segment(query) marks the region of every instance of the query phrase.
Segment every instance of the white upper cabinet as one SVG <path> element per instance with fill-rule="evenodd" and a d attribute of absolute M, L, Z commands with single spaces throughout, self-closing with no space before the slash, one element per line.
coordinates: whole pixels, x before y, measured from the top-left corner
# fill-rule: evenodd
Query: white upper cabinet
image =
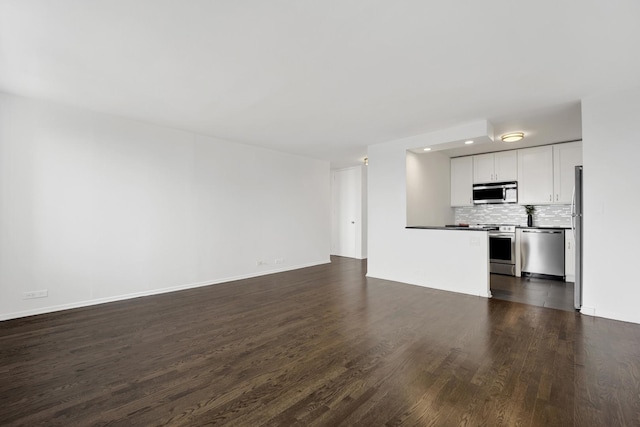
<path fill-rule="evenodd" d="M 574 184 L 575 166 L 582 164 L 582 142 L 572 142 L 518 150 L 518 204 L 570 204 L 572 200 L 572 195 Z"/>
<path fill-rule="evenodd" d="M 518 166 L 517 157 L 517 151 L 508 151 L 484 154 L 473 156 L 473 183 L 477 184 L 482 183 L 512 181 L 516 181 L 518 178 L 517 170 Z"/>
<path fill-rule="evenodd" d="M 553 204 L 554 185 L 553 178 L 553 146 L 542 146 L 518 150 L 518 203 L 523 205 L 526 204 Z"/>
<path fill-rule="evenodd" d="M 494 172 L 494 153 L 489 153 L 487 154 L 477 155 L 473 156 L 473 183 L 484 183 L 493 182 Z"/>
<path fill-rule="evenodd" d="M 451 206 L 473 206 L 472 189 L 473 184 L 518 181 L 518 203 L 522 205 L 571 204 L 574 184 L 575 166 L 582 164 L 582 142 L 578 141 L 523 149 L 490 153 L 451 159 Z"/>
<path fill-rule="evenodd" d="M 495 159 L 495 177 L 497 182 L 513 181 L 517 181 L 518 177 L 518 152 L 514 150 L 510 151 L 498 152 L 494 153 Z"/>
<path fill-rule="evenodd" d="M 451 175 L 451 206 L 473 206 L 472 196 L 473 174 L 473 168 L 472 157 L 451 158 L 451 167 L 450 171 Z"/>
<path fill-rule="evenodd" d="M 575 166 L 582 165 L 582 142 L 573 142 L 554 145 L 553 148 L 554 172 L 554 203 L 561 204 L 571 204 L 575 178 Z"/>

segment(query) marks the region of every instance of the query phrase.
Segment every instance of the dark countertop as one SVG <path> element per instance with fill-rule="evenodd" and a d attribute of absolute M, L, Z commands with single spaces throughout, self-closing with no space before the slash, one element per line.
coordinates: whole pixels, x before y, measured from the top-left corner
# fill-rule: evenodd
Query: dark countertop
<path fill-rule="evenodd" d="M 406 226 L 405 229 L 418 229 L 441 230 L 452 230 L 475 231 L 489 231 L 489 230 L 480 228 L 457 226 Z M 526 226 L 516 226 L 517 229 L 548 229 L 569 230 L 572 228 L 568 226 L 565 227 L 561 226 L 534 226 L 530 227 Z"/>
<path fill-rule="evenodd" d="M 406 229 L 420 229 L 443 230 L 452 230 L 475 231 L 489 231 L 485 229 L 466 227 L 462 227 L 456 226 L 452 227 L 446 226 L 407 226 Z"/>
<path fill-rule="evenodd" d="M 524 229 L 558 229 L 565 230 L 570 229 L 573 227 L 567 226 L 534 226 L 530 227 L 526 226 L 518 226 L 515 228 Z"/>

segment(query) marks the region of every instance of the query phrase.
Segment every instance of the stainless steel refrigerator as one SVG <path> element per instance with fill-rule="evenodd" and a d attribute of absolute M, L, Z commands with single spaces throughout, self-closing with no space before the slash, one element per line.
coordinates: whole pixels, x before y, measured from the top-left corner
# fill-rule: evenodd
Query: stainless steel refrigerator
<path fill-rule="evenodd" d="M 583 179 L 583 166 L 575 166 L 575 181 L 571 215 L 572 217 L 572 230 L 574 235 L 575 245 L 575 276 L 574 299 L 574 306 L 576 310 L 580 309 L 582 305 L 583 265 Z"/>

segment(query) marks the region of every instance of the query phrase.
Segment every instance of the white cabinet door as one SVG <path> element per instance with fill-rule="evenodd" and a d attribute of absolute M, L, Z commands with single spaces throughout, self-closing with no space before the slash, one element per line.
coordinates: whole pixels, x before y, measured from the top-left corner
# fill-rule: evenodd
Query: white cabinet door
<path fill-rule="evenodd" d="M 493 182 L 495 181 L 494 166 L 494 154 L 492 153 L 487 154 L 477 155 L 473 156 L 473 183 L 476 184 Z"/>
<path fill-rule="evenodd" d="M 575 282 L 575 243 L 574 236 L 572 230 L 565 230 L 565 271 L 566 281 L 571 282 Z"/>
<path fill-rule="evenodd" d="M 522 205 L 527 204 L 549 204 L 553 203 L 553 150 L 551 145 L 518 150 L 518 203 Z"/>
<path fill-rule="evenodd" d="M 498 152 L 494 153 L 494 177 L 496 182 L 514 181 L 518 180 L 518 173 L 517 150 L 510 151 Z"/>
<path fill-rule="evenodd" d="M 575 178 L 575 166 L 582 165 L 582 142 L 567 143 L 559 144 L 553 146 L 554 169 L 554 203 L 561 204 L 570 204 L 572 201 L 572 196 Z"/>
<path fill-rule="evenodd" d="M 472 157 L 451 158 L 451 206 L 472 206 L 473 164 Z"/>
<path fill-rule="evenodd" d="M 518 178 L 517 170 L 518 166 L 517 161 L 517 151 L 512 151 L 498 152 L 473 156 L 473 164 L 474 184 L 494 182 L 516 181 Z"/>

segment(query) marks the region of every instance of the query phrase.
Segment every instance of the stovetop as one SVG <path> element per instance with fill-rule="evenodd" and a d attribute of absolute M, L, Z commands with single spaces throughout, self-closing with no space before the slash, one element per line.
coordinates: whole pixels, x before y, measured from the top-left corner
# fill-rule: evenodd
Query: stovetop
<path fill-rule="evenodd" d="M 490 224 L 472 224 L 468 226 L 470 227 L 468 228 L 474 228 L 486 230 L 490 231 L 511 232 L 515 233 L 515 231 L 516 225 L 512 225 Z"/>

